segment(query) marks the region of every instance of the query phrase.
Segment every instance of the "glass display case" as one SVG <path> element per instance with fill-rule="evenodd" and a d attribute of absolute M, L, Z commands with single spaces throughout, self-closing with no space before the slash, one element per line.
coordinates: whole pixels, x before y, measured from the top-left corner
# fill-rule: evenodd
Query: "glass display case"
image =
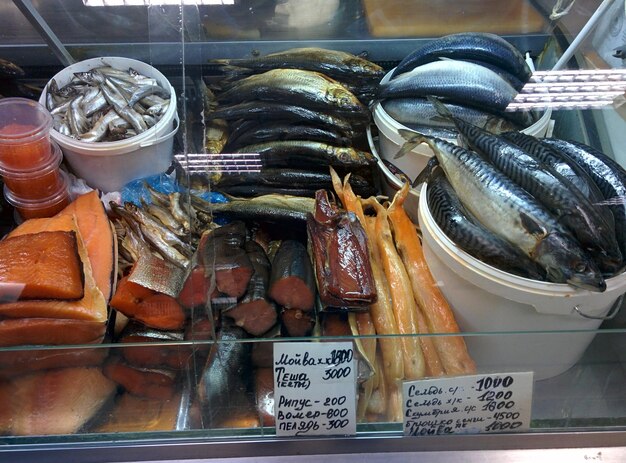
<path fill-rule="evenodd" d="M 570 461 L 622 461 L 626 444 L 626 272 L 626 185 L 623 99 L 626 94 L 624 1 L 474 0 L 235 0 L 231 1 L 15 0 L 0 4 L 0 164 L 4 187 L 0 208 L 0 457 L 7 461 L 140 461 L 245 458 L 268 462 L 286 458 L 303 461 L 321 455 L 336 461 L 429 458 L 435 461 L 560 458 Z M 502 197 L 525 200 L 487 216 L 488 246 L 471 252 L 467 228 L 457 236 L 445 224 L 459 220 L 438 174 L 444 170 L 462 203 L 475 216 L 498 188 L 461 181 L 471 175 L 462 165 L 504 162 L 483 153 L 453 168 L 445 164 L 456 143 L 482 153 L 482 136 L 458 119 L 456 105 L 480 112 L 485 130 L 523 136 L 554 154 L 577 148 L 593 155 L 606 169 L 599 175 L 577 151 L 560 158 L 560 167 L 522 158 L 521 182 Z M 350 394 L 324 410 L 325 421 L 284 400 L 274 403 L 275 392 L 297 387 L 302 377 L 277 378 L 276 345 L 300 359 L 331 342 L 350 350 Z M 5 126 L 24 121 L 3 115 L 10 97 L 38 101 L 46 115 L 52 156 L 44 173 L 11 165 L 7 153 L 16 144 Z M 438 396 L 422 402 L 417 425 L 402 384 L 435 389 L 449 379 L 452 388 L 473 377 L 530 381 L 509 393 L 525 396 L 516 405 L 495 385 L 493 396 L 463 397 L 466 418 L 439 419 L 450 411 Z M 41 212 L 36 194 L 53 170 L 68 195 L 59 210 Z M 515 242 L 518 234 L 538 247 L 521 244 L 505 258 L 495 240 Z M 354 432 L 310 430 L 341 425 L 335 414 L 356 426 Z M 325 391 L 314 379 L 313 389 L 295 393 L 306 401 Z M 548 173 L 527 179 L 532 162 Z M 477 419 L 475 404 L 491 415 Z M 507 222 L 510 208 L 524 209 Z M 469 420 L 492 421 L 473 428 Z M 501 176 L 502 164 L 487 174 Z"/>

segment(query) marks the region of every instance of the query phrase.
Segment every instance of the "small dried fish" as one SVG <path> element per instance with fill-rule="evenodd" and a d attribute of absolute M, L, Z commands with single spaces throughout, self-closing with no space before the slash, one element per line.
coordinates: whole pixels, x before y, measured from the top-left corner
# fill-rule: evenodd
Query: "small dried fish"
<path fill-rule="evenodd" d="M 170 92 L 154 79 L 130 70 L 126 71 L 112 68 L 108 65 L 86 71 L 74 73 L 72 80 L 60 89 L 56 80 L 52 79 L 48 86 L 46 96 L 46 106 L 53 116 L 59 116 L 59 120 L 55 122 L 54 129 L 64 134 L 87 142 L 112 141 L 135 136 L 158 124 L 170 103 Z M 114 115 L 125 122 L 114 121 Z"/>

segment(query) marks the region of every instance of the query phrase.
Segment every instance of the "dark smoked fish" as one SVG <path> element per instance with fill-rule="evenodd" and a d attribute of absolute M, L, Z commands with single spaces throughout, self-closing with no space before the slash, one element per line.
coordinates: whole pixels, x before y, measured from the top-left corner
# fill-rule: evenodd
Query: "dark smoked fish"
<path fill-rule="evenodd" d="M 298 140 L 302 140 L 317 141 L 332 144 L 338 146 L 351 146 L 351 139 L 342 135 L 336 131 L 313 125 L 298 125 L 286 122 L 269 122 L 249 129 L 240 135 L 234 134 L 230 137 L 226 146 L 223 152 L 228 152 L 241 146 L 271 141 Z"/>
<path fill-rule="evenodd" d="M 234 151 L 240 153 L 258 153 L 264 165 L 268 167 L 314 167 L 327 166 L 351 168 L 367 167 L 376 164 L 376 159 L 371 153 L 350 147 L 342 147 L 314 141 L 299 140 L 297 141 L 280 141 L 261 143 L 242 147 Z"/>
<path fill-rule="evenodd" d="M 531 71 L 521 52 L 505 40 L 494 34 L 486 33 L 468 32 L 448 35 L 433 41 L 410 54 L 402 60 L 392 75 L 392 78 L 409 71 L 418 66 L 444 58 L 457 59 L 473 59 L 493 64 L 511 73 L 523 82 L 527 82 L 531 75 Z"/>
<path fill-rule="evenodd" d="M 469 254 L 487 264 L 516 275 L 537 280 L 543 280 L 544 274 L 535 262 L 531 260 L 508 242 L 496 235 L 480 224 L 462 204 L 451 186 L 441 171 L 437 170 L 438 174 L 433 175 L 428 184 L 428 203 L 429 209 L 438 225 L 452 241 Z"/>
<path fill-rule="evenodd" d="M 357 79 L 370 79 L 379 81 L 384 75 L 383 68 L 363 58 L 345 52 L 312 47 L 294 48 L 279 52 L 269 54 L 258 58 L 213 60 L 211 63 L 250 69 L 257 71 L 265 71 L 278 68 L 287 69 L 302 69 L 319 72 L 341 81 L 353 81 Z"/>
<path fill-rule="evenodd" d="M 307 230 L 321 303 L 327 307 L 336 307 L 349 308 L 358 310 L 368 306 L 377 300 L 377 295 L 370 260 L 366 233 L 355 214 L 350 212 L 340 211 L 337 206 L 331 203 L 325 190 L 319 190 L 316 196 L 316 212 L 307 216 Z"/>
<path fill-rule="evenodd" d="M 258 100 L 289 103 L 327 111 L 348 114 L 352 117 L 368 119 L 368 109 L 350 92 L 338 82 L 322 74 L 316 72 L 294 69 L 274 69 L 261 74 L 254 75 L 237 81 L 229 85 L 218 96 L 218 100 L 239 103 L 252 100 Z"/>
<path fill-rule="evenodd" d="M 408 150 L 420 143 L 427 143 L 436 155 L 450 182 L 465 206 L 479 221 L 493 232 L 517 247 L 545 270 L 549 281 L 560 283 L 567 283 L 575 287 L 600 292 L 606 290 L 606 283 L 596 265 L 582 249 L 575 240 L 537 200 L 478 154 L 443 140 L 430 138 L 404 131 L 403 135 L 408 141 Z"/>
<path fill-rule="evenodd" d="M 313 198 L 293 196 L 278 194 L 270 194 L 252 198 L 239 198 L 231 197 L 229 201 L 225 203 L 210 203 L 194 195 L 191 196 L 192 204 L 196 209 L 207 214 L 218 213 L 222 213 L 235 218 L 246 219 L 266 220 L 274 222 L 281 221 L 306 220 L 306 214 L 313 211 L 315 206 L 315 201 Z"/>
<path fill-rule="evenodd" d="M 302 123 L 318 125 L 338 131 L 344 135 L 349 136 L 353 135 L 352 123 L 346 118 L 334 113 L 328 113 L 310 109 L 290 103 L 280 103 L 253 101 L 246 102 L 227 106 L 223 106 L 205 116 L 208 120 L 218 119 L 231 120 L 260 120 L 264 121 L 273 120 L 282 120 L 297 123 Z"/>

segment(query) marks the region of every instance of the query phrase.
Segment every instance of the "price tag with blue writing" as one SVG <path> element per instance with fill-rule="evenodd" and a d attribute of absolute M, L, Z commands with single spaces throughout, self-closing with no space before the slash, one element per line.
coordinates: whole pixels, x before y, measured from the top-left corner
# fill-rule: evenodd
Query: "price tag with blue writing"
<path fill-rule="evenodd" d="M 404 435 L 411 436 L 482 433 L 513 432 L 528 431 L 530 424 L 532 398 L 533 372 L 517 372 L 513 373 L 487 374 L 403 382 L 404 416 Z"/>
<path fill-rule="evenodd" d="M 274 396 L 276 431 L 277 436 L 334 435 L 352 435 L 356 433 L 356 359 L 352 342 L 280 342 L 274 344 L 273 370 L 274 374 Z"/>

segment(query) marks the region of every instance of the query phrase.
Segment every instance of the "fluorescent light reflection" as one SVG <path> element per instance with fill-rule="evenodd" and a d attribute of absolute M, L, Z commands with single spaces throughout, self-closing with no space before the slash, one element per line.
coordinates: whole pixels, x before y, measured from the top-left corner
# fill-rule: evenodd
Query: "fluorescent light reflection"
<path fill-rule="evenodd" d="M 505 111 L 525 111 L 551 108 L 560 110 L 583 109 L 596 109 L 611 106 L 616 98 L 626 94 L 626 69 L 598 69 L 596 70 L 574 70 L 540 71 L 534 72 L 529 82 L 522 89 L 508 106 Z"/>

